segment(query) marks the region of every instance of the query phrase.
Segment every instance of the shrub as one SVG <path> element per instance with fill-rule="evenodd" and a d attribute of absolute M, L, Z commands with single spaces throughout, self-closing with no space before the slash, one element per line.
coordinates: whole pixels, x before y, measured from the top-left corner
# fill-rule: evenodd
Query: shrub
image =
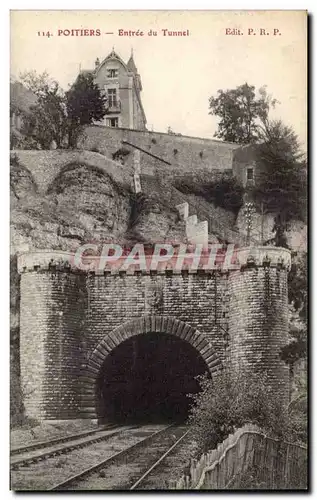
<path fill-rule="evenodd" d="M 290 402 L 288 406 L 289 415 L 290 419 L 290 423 L 292 434 L 292 439 L 300 444 L 307 443 L 308 437 L 308 421 L 307 417 L 308 403 L 307 374 L 300 371 L 294 378 L 294 391 Z"/>
<path fill-rule="evenodd" d="M 174 187 L 185 194 L 194 194 L 202 197 L 208 202 L 237 214 L 242 206 L 243 204 L 243 200 L 244 188 L 237 179 L 226 173 L 220 175 L 202 175 L 197 173 L 193 175 L 189 175 L 178 178 L 174 181 Z"/>
<path fill-rule="evenodd" d="M 210 200 L 217 206 L 224 208 L 233 212 L 238 213 L 243 204 L 243 195 L 244 191 L 243 187 L 236 178 L 228 176 L 223 175 L 219 181 L 214 183 L 210 185 Z"/>
<path fill-rule="evenodd" d="M 193 427 L 194 433 L 200 447 L 204 452 L 214 447 L 237 429 L 248 423 L 254 424 L 270 434 L 279 438 L 285 437 L 289 427 L 286 409 L 281 406 L 280 399 L 276 397 L 276 393 L 270 382 L 269 377 L 264 373 L 260 375 L 240 376 L 224 371 L 213 379 L 204 376 L 200 377 L 201 392 L 190 396 L 193 400 L 189 422 Z"/>

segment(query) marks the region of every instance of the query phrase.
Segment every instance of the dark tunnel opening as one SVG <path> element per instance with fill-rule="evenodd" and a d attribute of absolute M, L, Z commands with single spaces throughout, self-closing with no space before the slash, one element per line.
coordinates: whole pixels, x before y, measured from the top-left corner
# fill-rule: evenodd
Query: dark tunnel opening
<path fill-rule="evenodd" d="M 208 372 L 208 367 L 199 352 L 189 343 L 175 336 L 159 333 L 149 333 L 147 334 L 134 336 L 120 344 L 107 356 L 100 373 L 97 383 L 97 409 L 100 423 L 110 422 L 123 423 L 140 423 L 183 422 L 187 419 L 192 401 L 187 395 L 199 392 L 199 385 L 196 377 Z"/>

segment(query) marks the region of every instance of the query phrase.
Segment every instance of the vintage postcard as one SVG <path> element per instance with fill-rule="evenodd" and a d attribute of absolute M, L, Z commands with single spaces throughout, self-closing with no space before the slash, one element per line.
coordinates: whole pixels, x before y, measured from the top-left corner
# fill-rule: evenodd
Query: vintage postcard
<path fill-rule="evenodd" d="M 103 10 L 36 11 L 11 10 L 10 116 L 11 282 L 10 380 L 11 408 L 10 488 L 15 491 L 246 490 L 307 490 L 307 168 L 307 11 L 117 11 Z"/>

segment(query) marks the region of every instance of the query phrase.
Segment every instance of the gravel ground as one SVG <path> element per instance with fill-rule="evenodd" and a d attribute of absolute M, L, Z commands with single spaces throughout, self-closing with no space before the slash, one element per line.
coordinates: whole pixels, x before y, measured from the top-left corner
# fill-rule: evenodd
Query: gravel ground
<path fill-rule="evenodd" d="M 98 424 L 90 421 L 84 421 L 82 422 L 70 422 L 39 425 L 31 428 L 28 426 L 15 429 L 10 431 L 10 442 L 12 448 L 29 445 L 48 440 L 81 432 L 98 429 Z"/>
<path fill-rule="evenodd" d="M 116 436 L 105 442 L 96 443 L 81 449 L 72 451 L 60 456 L 46 459 L 42 462 L 28 465 L 16 471 L 11 471 L 11 489 L 16 491 L 19 490 L 46 490 L 51 488 L 58 483 L 64 481 L 70 476 L 74 475 L 87 468 L 103 460 L 141 440 L 145 437 L 165 427 L 161 425 L 150 425 L 142 427 L 142 430 L 131 430 L 126 429 L 121 435 Z"/>
<path fill-rule="evenodd" d="M 142 476 L 144 472 L 160 458 L 175 442 L 184 432 L 187 429 L 183 427 L 177 429 L 175 428 L 151 441 L 148 445 L 137 450 L 131 451 L 128 456 L 116 463 L 87 477 L 72 487 L 72 490 L 88 490 L 92 491 L 99 490 L 127 490 Z M 177 455 L 179 449 L 178 445 L 175 449 L 173 465 L 173 468 L 169 475 L 165 470 L 164 479 L 175 477 L 174 473 L 178 473 L 177 477 L 181 476 L 184 466 L 188 463 L 190 450 L 188 444 L 187 449 L 179 459 Z M 154 486 L 148 489 L 165 489 Z M 160 485 L 162 480 L 160 475 L 158 481 Z"/>
<path fill-rule="evenodd" d="M 164 459 L 142 483 L 138 489 L 149 490 L 164 490 L 169 488 L 169 481 L 178 479 L 183 475 L 185 470 L 190 466 L 190 458 L 195 456 L 198 448 L 197 443 L 191 436 L 190 433 L 180 444 L 176 446 L 174 450 Z"/>

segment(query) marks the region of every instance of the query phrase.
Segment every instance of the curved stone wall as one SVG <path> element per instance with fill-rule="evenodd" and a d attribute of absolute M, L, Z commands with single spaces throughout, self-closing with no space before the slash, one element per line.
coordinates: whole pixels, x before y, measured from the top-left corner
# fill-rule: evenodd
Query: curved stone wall
<path fill-rule="evenodd" d="M 109 352 L 125 340 L 134 335 L 157 332 L 175 335 L 191 344 L 201 355 L 212 373 L 222 365 L 247 374 L 251 372 L 267 372 L 281 400 L 286 400 L 288 393 L 288 369 L 279 356 L 279 352 L 288 339 L 287 271 L 290 264 L 289 250 L 267 247 L 249 247 L 237 250 L 238 267 L 224 271 L 197 269 L 197 271 L 166 269 L 158 273 L 149 271 L 123 272 L 119 270 L 98 273 L 78 269 L 74 262 L 74 253 L 44 251 L 19 255 L 18 266 L 21 277 L 20 331 L 22 384 L 25 388 L 25 407 L 28 415 L 39 419 L 96 418 L 94 397 L 96 379 Z"/>

